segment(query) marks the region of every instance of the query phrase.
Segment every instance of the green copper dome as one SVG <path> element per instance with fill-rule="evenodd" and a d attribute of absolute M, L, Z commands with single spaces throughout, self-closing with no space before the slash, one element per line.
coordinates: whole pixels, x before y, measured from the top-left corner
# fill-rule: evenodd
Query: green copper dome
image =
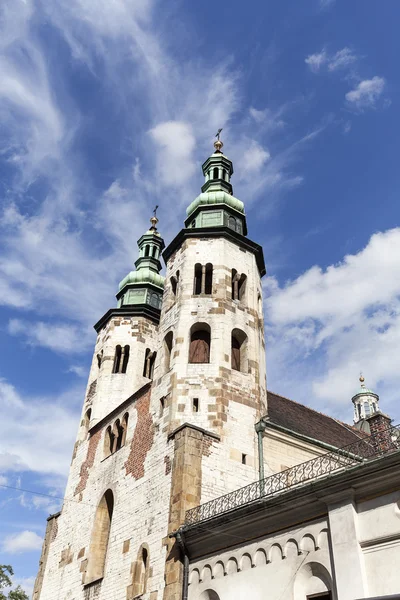
<path fill-rule="evenodd" d="M 188 217 L 195 211 L 198 206 L 203 205 L 209 205 L 224 204 L 230 207 L 243 214 L 244 214 L 244 203 L 238 199 L 224 191 L 210 191 L 201 193 L 189 206 L 186 211 Z"/>
<path fill-rule="evenodd" d="M 136 284 L 149 283 L 161 288 L 164 288 L 165 277 L 148 268 L 142 268 L 136 271 L 132 271 L 119 283 L 119 290 L 123 289 L 125 285 L 132 284 Z"/>

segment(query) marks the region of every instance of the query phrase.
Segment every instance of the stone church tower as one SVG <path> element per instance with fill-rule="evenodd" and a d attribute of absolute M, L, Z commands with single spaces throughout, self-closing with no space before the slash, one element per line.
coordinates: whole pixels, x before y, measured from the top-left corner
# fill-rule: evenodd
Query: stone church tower
<path fill-rule="evenodd" d="M 266 412 L 265 352 L 261 279 L 265 272 L 262 248 L 248 238 L 244 204 L 232 195 L 233 164 L 222 152 L 222 141 L 215 142 L 215 152 L 202 164 L 205 182 L 198 197 L 188 206 L 185 226 L 166 249 L 157 228 L 158 218 L 152 217 L 150 229 L 138 240 L 139 256 L 132 271 L 120 282 L 117 308 L 110 309 L 94 326 L 98 334 L 62 511 L 49 518 L 33 600 L 111 600 L 135 598 L 177 600 L 182 594 L 183 560 L 180 545 L 171 534 L 183 523 L 186 510 L 257 480 L 257 441 L 254 426 Z M 160 276 L 160 258 L 163 250 L 167 277 Z"/>

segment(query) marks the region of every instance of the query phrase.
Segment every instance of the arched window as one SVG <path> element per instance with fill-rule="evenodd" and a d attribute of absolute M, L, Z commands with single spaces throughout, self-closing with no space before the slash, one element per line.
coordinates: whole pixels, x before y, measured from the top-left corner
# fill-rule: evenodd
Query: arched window
<path fill-rule="evenodd" d="M 121 360 L 121 346 L 119 345 L 116 346 L 114 361 L 113 366 L 113 373 L 119 373 L 120 366 Z"/>
<path fill-rule="evenodd" d="M 128 363 L 129 359 L 130 348 L 129 345 L 125 345 L 121 352 L 122 352 L 123 356 L 121 356 L 121 359 L 122 367 L 120 372 L 122 373 L 126 373 Z"/>
<path fill-rule="evenodd" d="M 173 344 L 173 332 L 171 331 L 169 332 L 168 332 L 164 339 L 164 367 L 167 372 L 170 368 L 171 364 L 171 356 Z"/>
<path fill-rule="evenodd" d="M 106 558 L 114 506 L 114 498 L 111 490 L 107 490 L 101 500 L 97 508 L 91 537 L 87 569 L 85 576 L 85 584 L 91 583 L 104 577 Z"/>
<path fill-rule="evenodd" d="M 247 338 L 246 334 L 242 331 L 238 329 L 233 329 L 231 337 L 231 369 L 244 372 L 248 372 L 247 363 Z"/>
<path fill-rule="evenodd" d="M 180 272 L 178 269 L 175 276 L 171 276 L 170 280 L 171 284 L 171 287 L 173 295 L 176 296 L 177 292 L 178 284 L 179 282 Z"/>
<path fill-rule="evenodd" d="M 211 331 L 209 325 L 205 323 L 197 323 L 192 326 L 190 333 L 189 363 L 210 363 L 210 353 Z"/>
<path fill-rule="evenodd" d="M 151 246 L 147 245 L 145 247 L 145 257 L 148 257 L 150 254 L 150 247 Z"/>
<path fill-rule="evenodd" d="M 121 424 L 119 419 L 117 419 L 113 427 L 114 444 L 113 445 L 112 452 L 115 452 L 121 448 L 122 438 L 122 429 Z"/>
<path fill-rule="evenodd" d="M 211 294 L 212 292 L 212 282 L 213 270 L 213 266 L 211 263 L 207 263 L 205 267 L 205 289 L 204 293 L 207 294 Z"/>
<path fill-rule="evenodd" d="M 262 298 L 260 292 L 258 292 L 257 300 L 258 304 L 258 310 L 261 314 L 262 312 Z"/>
<path fill-rule="evenodd" d="M 148 347 L 146 350 L 145 357 L 143 373 L 143 376 L 147 378 L 152 379 L 153 377 L 155 360 L 156 358 L 156 352 L 152 352 Z"/>
<path fill-rule="evenodd" d="M 232 216 L 230 216 L 228 220 L 228 227 L 234 230 L 236 229 L 236 219 Z"/>
<path fill-rule="evenodd" d="M 194 270 L 194 295 L 207 294 L 207 295 L 212 293 L 213 266 L 210 262 L 205 265 L 203 265 L 196 263 Z"/>
<path fill-rule="evenodd" d="M 97 361 L 98 367 L 100 370 L 102 361 L 103 355 L 103 350 L 101 350 L 101 352 L 97 354 Z"/>
<path fill-rule="evenodd" d="M 133 575 L 131 595 L 134 598 L 142 595 L 146 592 L 149 573 L 149 549 L 147 544 L 143 544 L 140 548 L 138 553 L 137 558 L 133 565 Z"/>
<path fill-rule="evenodd" d="M 157 248 L 158 247 L 154 246 L 152 248 L 152 257 L 155 258 L 156 256 Z"/>
<path fill-rule="evenodd" d="M 218 169 L 216 166 L 213 170 L 213 179 L 218 179 L 219 173 L 218 174 Z"/>
<path fill-rule="evenodd" d="M 86 431 L 88 431 L 90 423 L 91 418 L 92 410 L 90 407 L 86 412 L 84 418 L 84 427 Z"/>
<path fill-rule="evenodd" d="M 247 278 L 245 274 L 238 274 L 236 270 L 232 268 L 232 300 L 237 300 L 242 301 L 244 298 L 246 287 L 246 282 Z"/>
<path fill-rule="evenodd" d="M 202 282 L 202 265 L 198 263 L 196 263 L 194 269 L 194 295 L 199 295 L 201 294 Z"/>
<path fill-rule="evenodd" d="M 128 423 L 129 418 L 129 414 L 127 413 L 126 412 L 123 418 L 121 428 L 122 428 L 122 432 L 121 447 L 125 445 L 127 433 Z"/>
<path fill-rule="evenodd" d="M 108 426 L 105 433 L 104 446 L 104 458 L 106 458 L 112 454 L 114 445 L 114 436 L 113 431 L 110 424 L 110 426 Z"/>

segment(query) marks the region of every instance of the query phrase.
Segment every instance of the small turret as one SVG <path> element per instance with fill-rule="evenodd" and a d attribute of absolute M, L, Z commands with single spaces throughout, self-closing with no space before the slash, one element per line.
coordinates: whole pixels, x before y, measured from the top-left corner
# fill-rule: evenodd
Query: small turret
<path fill-rule="evenodd" d="M 164 289 L 164 277 L 160 274 L 161 268 L 160 255 L 165 246 L 164 242 L 157 229 L 158 219 L 156 215 L 157 206 L 150 220 L 151 224 L 150 228 L 138 241 L 139 251 L 140 249 L 139 257 L 135 262 L 136 270 L 132 271 L 120 282 L 117 296 L 118 302 L 118 307 L 126 307 L 134 305 L 148 305 L 159 310 L 161 309 L 163 291 Z"/>
<path fill-rule="evenodd" d="M 215 152 L 203 163 L 202 168 L 205 182 L 201 189 L 201 194 L 187 207 L 185 224 L 186 228 L 198 228 L 226 226 L 241 235 L 247 235 L 247 229 L 244 205 L 242 201 L 234 197 L 230 180 L 233 173 L 233 162 L 222 153 L 223 142 L 219 138 L 221 130 L 219 130 L 214 146 Z"/>
<path fill-rule="evenodd" d="M 360 387 L 351 399 L 354 405 L 354 423 L 356 424 L 366 419 L 376 412 L 380 411 L 379 404 L 379 397 L 373 390 L 366 388 L 364 378 L 361 374 L 359 379 L 360 383 Z"/>

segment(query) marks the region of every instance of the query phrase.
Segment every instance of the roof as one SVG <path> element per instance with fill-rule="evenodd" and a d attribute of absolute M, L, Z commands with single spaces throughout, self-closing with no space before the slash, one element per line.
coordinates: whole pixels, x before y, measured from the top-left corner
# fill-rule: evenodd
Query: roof
<path fill-rule="evenodd" d="M 351 426 L 301 404 L 287 398 L 268 391 L 267 400 L 267 417 L 269 422 L 286 428 L 298 434 L 306 436 L 327 444 L 337 447 L 342 447 L 352 443 L 365 436 L 362 432 L 356 430 Z"/>

